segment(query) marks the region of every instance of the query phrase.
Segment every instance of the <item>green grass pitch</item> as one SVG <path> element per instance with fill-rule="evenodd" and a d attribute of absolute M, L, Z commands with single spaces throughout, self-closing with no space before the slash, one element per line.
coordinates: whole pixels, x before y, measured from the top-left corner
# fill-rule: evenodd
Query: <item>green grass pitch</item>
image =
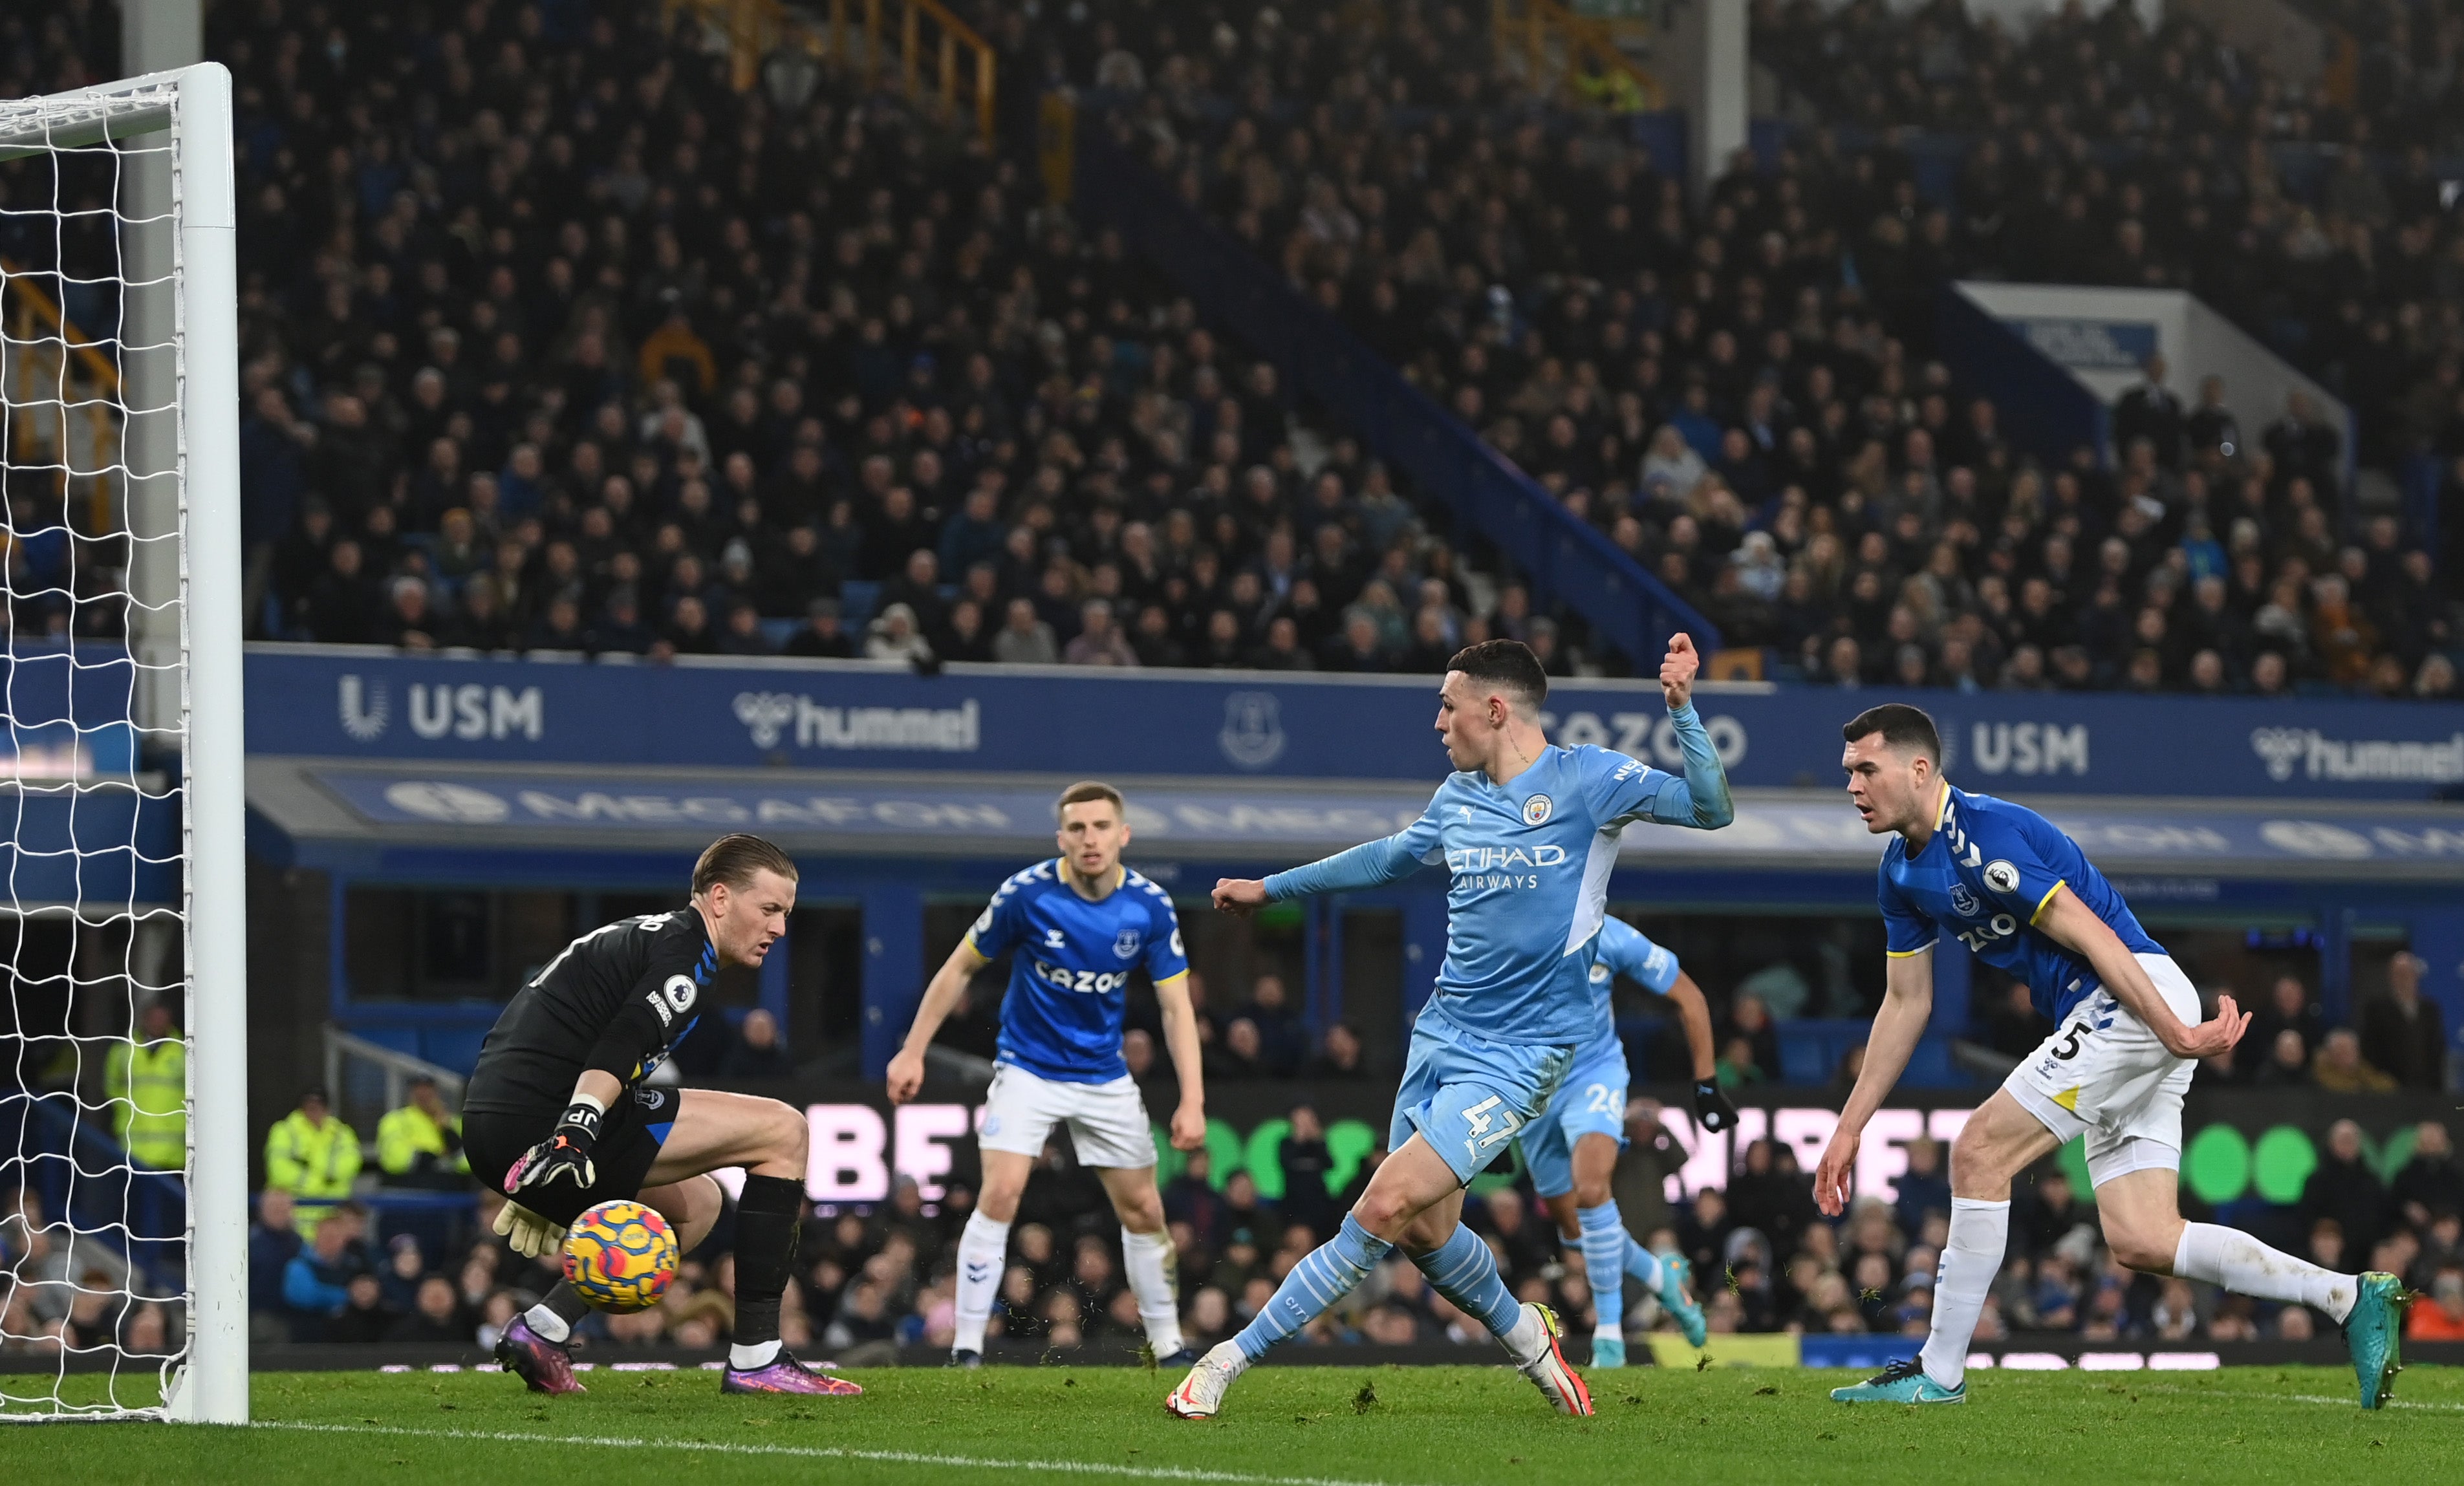
<path fill-rule="evenodd" d="M 254 1380 L 256 1426 L 245 1430 L 134 1424 L 0 1428 L 0 1479 L 52 1482 L 413 1483 L 417 1486 L 536 1486 L 571 1482 L 710 1480 L 838 1486 L 1059 1480 L 1214 1482 L 1228 1486 L 1448 1486 L 1518 1481 L 1572 1483 L 2024 1482 L 2029 1486 L 2134 1482 L 2424 1482 L 2459 1479 L 2464 1451 L 2464 1369 L 2413 1368 L 2388 1410 L 2359 1411 L 2347 1370 L 2249 1368 L 2204 1374 L 1972 1373 L 1965 1408 L 1847 1408 L 1823 1395 L 1853 1375 L 1802 1369 L 1592 1372 L 1597 1417 L 1576 1420 L 1551 1415 L 1531 1386 L 1504 1367 L 1267 1367 L 1241 1379 L 1217 1421 L 1178 1422 L 1160 1408 L 1175 1378 L 1120 1368 L 856 1371 L 869 1392 L 859 1399 L 724 1398 L 710 1372 L 591 1372 L 584 1397 L 538 1399 L 500 1374 L 265 1374 Z"/>

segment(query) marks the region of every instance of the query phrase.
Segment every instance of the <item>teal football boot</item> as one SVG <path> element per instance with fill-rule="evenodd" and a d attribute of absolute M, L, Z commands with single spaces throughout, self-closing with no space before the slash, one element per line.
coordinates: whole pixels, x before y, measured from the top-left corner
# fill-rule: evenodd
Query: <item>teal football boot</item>
<path fill-rule="evenodd" d="M 1964 1383 L 1947 1389 L 1929 1378 L 1915 1358 L 1891 1363 L 1883 1371 L 1865 1383 L 1833 1389 L 1830 1395 L 1833 1400 L 1845 1403 L 1961 1404 L 1968 1400 Z"/>
<path fill-rule="evenodd" d="M 2380 1408 L 2390 1395 L 2395 1375 L 2402 1370 L 2399 1334 L 2406 1312 L 2414 1298 L 2398 1277 L 2379 1271 L 2361 1275 L 2356 1301 L 2343 1325 L 2359 1388 L 2360 1407 L 2366 1410 Z"/>
<path fill-rule="evenodd" d="M 1663 1307 L 1676 1322 L 1689 1345 L 1699 1348 L 1705 1344 L 1707 1332 L 1704 1309 L 1688 1293 L 1687 1284 L 1690 1275 L 1690 1262 L 1672 1253 L 1659 1257 L 1661 1278 L 1657 1297 Z"/>
<path fill-rule="evenodd" d="M 1626 1365 L 1626 1344 L 1622 1337 L 1596 1335 L 1593 1339 L 1590 1366 L 1593 1369 L 1623 1368 Z"/>

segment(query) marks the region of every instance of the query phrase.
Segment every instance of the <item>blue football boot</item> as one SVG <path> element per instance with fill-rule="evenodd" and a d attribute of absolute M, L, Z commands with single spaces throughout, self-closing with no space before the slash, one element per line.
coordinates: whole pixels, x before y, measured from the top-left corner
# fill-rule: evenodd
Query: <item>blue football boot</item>
<path fill-rule="evenodd" d="M 1865 1383 L 1833 1389 L 1830 1395 L 1833 1400 L 1846 1403 L 1962 1404 L 1967 1398 L 1964 1382 L 1947 1389 L 1928 1377 L 1916 1358 L 1893 1362 L 1884 1370 Z"/>
<path fill-rule="evenodd" d="M 2406 1312 L 2414 1298 L 2398 1277 L 2381 1271 L 2361 1275 L 2356 1301 L 2343 1326 L 2359 1388 L 2360 1407 L 2366 1410 L 2380 1408 L 2390 1395 L 2395 1375 L 2402 1370 L 2399 1335 Z"/>
<path fill-rule="evenodd" d="M 1672 1253 L 1659 1257 L 1661 1276 L 1657 1297 L 1662 1306 L 1677 1322 L 1688 1344 L 1698 1348 L 1704 1346 L 1707 1333 L 1703 1307 L 1688 1294 L 1689 1261 Z"/>

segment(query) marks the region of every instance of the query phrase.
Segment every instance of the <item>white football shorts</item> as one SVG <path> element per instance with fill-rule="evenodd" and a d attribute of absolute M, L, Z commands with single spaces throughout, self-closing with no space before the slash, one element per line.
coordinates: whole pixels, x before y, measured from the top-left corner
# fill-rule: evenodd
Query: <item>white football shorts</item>
<path fill-rule="evenodd" d="M 2007 1079 L 2003 1087 L 2062 1142 L 2084 1135 L 2084 1154 L 2094 1187 L 2141 1169 L 2179 1169 L 2184 1098 L 2192 1077 L 2194 1062 L 2171 1055 L 2147 1026 L 2105 989 L 2078 1003 L 2056 1030 Z M 2167 954 L 2140 953 L 2135 956 L 2176 1016 L 2193 1026 L 2203 1018 L 2198 993 Z"/>
<path fill-rule="evenodd" d="M 1049 1081 L 1013 1064 L 1001 1063 L 988 1089 L 979 1138 L 979 1148 L 1041 1157 L 1054 1124 L 1067 1123 L 1080 1165 L 1098 1168 L 1137 1169 L 1156 1165 L 1157 1154 L 1148 1115 L 1135 1083 L 1127 1075 L 1102 1084 Z"/>

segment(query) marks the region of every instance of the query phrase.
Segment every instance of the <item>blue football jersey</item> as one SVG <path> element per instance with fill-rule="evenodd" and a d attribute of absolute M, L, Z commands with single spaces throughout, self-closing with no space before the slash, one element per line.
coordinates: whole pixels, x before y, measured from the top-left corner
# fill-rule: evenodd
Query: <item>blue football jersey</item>
<path fill-rule="evenodd" d="M 1675 955 L 1622 920 L 1606 916 L 1597 936 L 1589 983 L 1594 1001 L 1594 1041 L 1616 1040 L 1613 989 L 1615 978 L 1621 973 L 1640 983 L 1656 994 L 1665 996 L 1676 982 L 1681 968 Z"/>
<path fill-rule="evenodd" d="M 1450 872 L 1446 951 L 1429 1008 L 1466 1031 L 1499 1041 L 1579 1045 L 1591 1038 L 1595 1021 L 1589 949 L 1602 923 L 1606 886 L 1624 825 L 1638 819 L 1707 829 L 1725 825 L 1734 813 L 1717 756 L 1689 707 L 1673 715 L 1688 765 L 1683 779 L 1597 746 L 1547 747 L 1531 766 L 1502 787 L 1478 771 L 1451 775 L 1418 820 L 1399 834 L 1265 880 L 1269 900 L 1393 882 L 1425 864 L 1443 863 Z"/>
<path fill-rule="evenodd" d="M 2032 810 L 1995 798 L 1957 790 L 1945 781 L 1934 834 L 1911 856 L 1903 837 L 1892 838 L 1879 868 L 1878 896 L 1891 956 L 1903 957 L 1929 950 L 1942 930 L 1950 932 L 1983 961 L 2026 981 L 2036 1011 L 2057 1022 L 2102 983 L 2087 963 L 2034 928 L 2057 889 L 2070 891 L 2099 916 L 2133 953 L 2164 953 L 2115 890 L 2067 835 Z"/>
<path fill-rule="evenodd" d="M 1098 903 L 1086 900 L 1062 881 L 1059 858 L 1021 870 L 1002 885 L 967 934 L 967 942 L 987 960 L 1015 951 L 1001 1018 L 997 1059 L 1056 1082 L 1106 1082 L 1128 1075 L 1120 1050 L 1130 972 L 1141 965 L 1157 983 L 1184 973 L 1188 966 L 1174 907 L 1161 886 L 1124 867 L 1122 884 Z"/>

